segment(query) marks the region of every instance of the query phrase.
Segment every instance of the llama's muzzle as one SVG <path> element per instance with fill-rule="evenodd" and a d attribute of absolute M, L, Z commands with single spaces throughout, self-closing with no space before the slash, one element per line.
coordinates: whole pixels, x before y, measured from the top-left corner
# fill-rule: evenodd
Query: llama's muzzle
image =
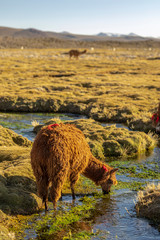
<path fill-rule="evenodd" d="M 102 190 L 104 195 L 107 194 L 111 193 L 110 192 L 110 190 L 106 191 L 107 190 Z"/>

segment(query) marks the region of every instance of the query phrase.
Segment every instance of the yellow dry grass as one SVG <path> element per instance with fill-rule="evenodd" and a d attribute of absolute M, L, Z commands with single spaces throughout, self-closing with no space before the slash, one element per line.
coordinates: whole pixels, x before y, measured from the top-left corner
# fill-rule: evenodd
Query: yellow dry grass
<path fill-rule="evenodd" d="M 144 191 L 139 191 L 137 195 L 137 199 L 138 201 L 136 205 L 136 209 L 138 216 L 145 217 L 154 221 L 158 225 L 159 232 L 160 230 L 160 183 L 156 184 L 152 183 L 147 185 Z"/>
<path fill-rule="evenodd" d="M 158 58 L 160 55 L 160 49 L 154 49 L 143 48 L 133 49 L 124 49 L 118 48 L 114 51 L 111 49 L 95 49 L 94 51 L 88 50 L 85 55 L 80 56 L 79 60 L 73 59 L 69 60 L 68 50 L 64 49 L 57 49 L 5 50 L 0 50 L 0 56 L 1 60 L 0 69 L 0 86 L 1 90 L 0 97 L 1 101 L 0 110 L 27 111 L 61 111 L 82 113 L 99 120 L 120 121 L 125 122 L 142 118 L 146 121 L 150 120 L 152 112 L 157 108 L 159 100 L 160 84 L 160 61 Z"/>

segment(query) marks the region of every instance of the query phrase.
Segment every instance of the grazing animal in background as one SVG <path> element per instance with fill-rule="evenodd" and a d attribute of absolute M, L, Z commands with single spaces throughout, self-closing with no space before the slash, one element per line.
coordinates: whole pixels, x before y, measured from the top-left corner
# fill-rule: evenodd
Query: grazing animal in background
<path fill-rule="evenodd" d="M 61 195 L 63 185 L 68 178 L 70 182 L 70 185 L 72 193 L 72 198 L 75 199 L 74 185 L 78 181 L 80 173 L 95 182 L 96 185 L 100 185 L 104 194 L 109 193 L 112 185 L 116 185 L 117 182 L 115 174 L 118 169 L 117 168 L 113 168 L 102 162 L 94 157 L 91 152 L 88 144 L 82 131 L 77 128 L 73 125 L 69 124 L 60 124 L 54 124 L 47 126 L 43 127 L 39 132 L 36 137 L 31 151 L 31 163 L 36 180 L 38 193 L 42 200 L 45 205 L 45 210 L 49 209 L 48 208 L 48 193 L 49 185 L 51 185 L 50 189 L 50 193 L 54 208 L 56 209 L 56 204 Z"/>
<path fill-rule="evenodd" d="M 155 127 L 157 133 L 160 133 L 160 104 L 159 102 L 158 111 L 157 112 L 153 114 L 152 119 L 152 123 L 153 127 Z"/>
<path fill-rule="evenodd" d="M 87 51 L 88 50 L 81 51 L 75 50 L 71 50 L 70 49 L 69 54 L 70 59 L 72 56 L 76 58 L 77 60 L 79 56 L 86 53 Z"/>

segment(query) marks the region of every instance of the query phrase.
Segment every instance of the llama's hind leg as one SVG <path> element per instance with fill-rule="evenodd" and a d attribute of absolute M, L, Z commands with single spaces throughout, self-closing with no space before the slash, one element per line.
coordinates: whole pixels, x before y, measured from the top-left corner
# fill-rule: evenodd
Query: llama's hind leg
<path fill-rule="evenodd" d="M 45 211 L 48 211 L 48 194 L 49 182 L 47 176 L 43 176 L 37 183 L 38 193 L 39 195 L 42 199 L 42 205 L 45 204 Z"/>
<path fill-rule="evenodd" d="M 59 175 L 52 180 L 52 185 L 50 189 L 50 193 L 53 204 L 54 209 L 56 209 L 57 202 L 60 198 L 62 193 L 62 188 L 64 183 L 66 179 L 67 174 L 66 174 L 62 176 L 61 176 L 60 172 Z"/>
<path fill-rule="evenodd" d="M 75 200 L 75 196 L 74 185 L 76 184 L 71 184 L 71 189 L 72 195 L 72 199 Z"/>

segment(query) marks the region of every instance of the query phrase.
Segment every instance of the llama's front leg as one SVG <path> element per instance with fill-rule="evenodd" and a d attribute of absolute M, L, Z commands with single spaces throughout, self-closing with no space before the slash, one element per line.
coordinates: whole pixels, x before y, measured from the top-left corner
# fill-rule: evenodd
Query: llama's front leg
<path fill-rule="evenodd" d="M 42 204 L 46 205 L 45 206 L 45 211 L 48 211 L 48 197 L 46 198 L 45 196 L 42 201 Z"/>

